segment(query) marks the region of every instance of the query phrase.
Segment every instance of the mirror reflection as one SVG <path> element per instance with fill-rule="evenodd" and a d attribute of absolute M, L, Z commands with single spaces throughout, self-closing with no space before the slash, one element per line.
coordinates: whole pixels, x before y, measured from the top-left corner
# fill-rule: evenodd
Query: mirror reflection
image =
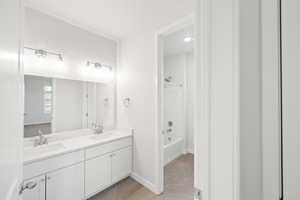
<path fill-rule="evenodd" d="M 95 126 L 100 126 L 106 129 L 113 129 L 115 124 L 115 88 L 113 83 L 103 84 L 105 83 L 96 83 L 62 79 L 25 75 L 25 97 L 24 120 L 24 138 L 33 137 L 41 134 L 45 135 L 53 133 L 57 133 L 79 129 L 90 128 L 95 128 Z"/>

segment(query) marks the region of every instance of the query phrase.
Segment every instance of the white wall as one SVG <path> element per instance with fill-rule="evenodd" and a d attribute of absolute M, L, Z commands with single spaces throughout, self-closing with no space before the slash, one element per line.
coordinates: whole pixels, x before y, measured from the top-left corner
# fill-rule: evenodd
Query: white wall
<path fill-rule="evenodd" d="M 121 60 L 118 77 L 118 128 L 127 128 L 129 127 L 135 130 L 134 137 L 134 156 L 133 171 L 134 175 L 144 182 L 150 189 L 155 190 L 158 183 L 158 177 L 156 176 L 158 168 L 157 158 L 158 144 L 156 144 L 156 123 L 155 119 L 156 111 L 156 86 L 157 82 L 156 77 L 157 72 L 155 60 L 155 30 L 149 32 L 140 34 L 122 41 L 121 47 Z M 128 96 L 131 100 L 131 105 L 126 109 L 121 101 Z"/>
<path fill-rule="evenodd" d="M 182 116 L 185 116 L 180 121 L 181 127 L 179 135 L 185 139 L 185 151 L 193 153 L 194 144 L 193 137 L 194 132 L 193 127 L 193 119 L 194 121 L 193 112 L 193 96 L 192 69 L 194 61 L 193 53 L 182 53 L 184 54 L 170 55 L 165 57 L 164 60 L 165 63 L 164 67 L 165 71 L 164 72 L 165 77 L 172 76 L 172 83 L 178 84 L 182 84 L 182 87 L 177 89 L 181 89 L 184 96 L 183 111 Z"/>
<path fill-rule="evenodd" d="M 186 141 L 186 126 L 185 119 L 186 115 L 185 96 L 185 71 L 186 66 L 185 59 L 185 55 L 175 55 L 171 56 L 164 56 L 164 78 L 172 77 L 172 78 L 170 83 L 164 82 L 164 121 L 165 139 L 164 143 L 165 145 L 171 142 L 175 142 L 179 137 L 185 141 Z M 169 120 L 173 122 L 173 126 L 169 128 L 168 124 Z M 181 152 L 182 154 L 185 149 L 185 144 Z M 172 132 L 167 132 L 167 129 L 172 129 Z"/>
<path fill-rule="evenodd" d="M 262 198 L 262 145 L 261 122 L 262 119 L 261 114 L 261 89 L 262 85 L 261 80 L 261 52 L 260 7 L 260 0 L 242 0 L 240 3 L 240 176 L 240 191 L 241 199 L 244 200 L 254 200 L 252 199 L 261 200 Z"/>
<path fill-rule="evenodd" d="M 29 50 L 25 50 L 25 73 L 42 76 L 79 80 L 102 82 L 105 82 L 113 78 L 110 73 L 104 73 L 98 70 L 92 70 L 86 67 L 86 63 L 88 60 L 107 64 L 115 68 L 117 60 L 117 43 L 109 39 L 93 34 L 64 22 L 29 8 L 27 8 L 25 14 L 25 31 L 24 46 L 47 50 L 58 53 L 62 53 L 64 59 L 63 63 L 59 62 L 56 56 L 49 56 L 45 59 L 40 59 L 33 55 L 33 52 Z"/>
<path fill-rule="evenodd" d="M 194 100 L 193 102 L 194 94 L 194 84 L 192 80 L 194 75 L 193 71 L 194 59 L 194 54 L 192 53 L 188 53 L 190 54 L 186 54 L 186 71 L 187 83 L 186 81 L 187 95 L 186 101 L 187 107 L 187 116 L 186 120 L 187 124 L 187 151 L 191 153 L 194 153 L 194 133 L 195 135 L 194 126 Z"/>
<path fill-rule="evenodd" d="M 53 132 L 58 132 L 84 128 L 83 127 L 84 111 L 83 105 L 84 107 L 84 87 L 86 87 L 85 82 L 79 81 L 68 80 L 60 79 L 56 79 L 53 81 L 54 89 L 54 94 L 53 127 Z"/>
<path fill-rule="evenodd" d="M 172 83 L 181 84 L 185 84 L 185 78 L 186 58 L 185 54 L 180 54 L 176 55 L 172 55 L 166 56 L 164 58 L 164 77 L 166 78 L 170 76 L 172 77 Z"/>
<path fill-rule="evenodd" d="M 20 20 L 20 12 L 22 13 L 20 2 L 19 0 L 0 0 L 0 11 L 1 15 L 0 20 L 1 27 L 0 36 L 0 89 L 1 96 L 0 111 L 0 125 L 1 129 L 0 140 L 0 186 L 0 199 L 5 200 L 19 200 L 18 190 L 22 180 L 22 158 L 23 113 L 24 108 L 23 103 L 23 91 L 22 93 L 23 85 L 22 66 L 20 65 L 19 60 L 21 30 L 22 24 Z"/>
<path fill-rule="evenodd" d="M 97 106 L 96 104 L 97 121 L 103 123 L 104 127 L 107 129 L 111 129 L 115 127 L 115 100 L 116 102 L 115 95 L 115 88 L 114 84 L 104 84 L 98 83 L 96 87 L 96 90 L 97 94 L 96 98 Z"/>
<path fill-rule="evenodd" d="M 113 83 L 108 84 L 98 83 L 89 83 L 87 84 L 88 88 L 88 114 L 89 112 L 88 120 L 88 126 L 91 127 L 93 123 L 100 124 L 104 125 L 104 128 L 107 130 L 114 129 L 116 126 L 116 103 L 115 84 Z"/>

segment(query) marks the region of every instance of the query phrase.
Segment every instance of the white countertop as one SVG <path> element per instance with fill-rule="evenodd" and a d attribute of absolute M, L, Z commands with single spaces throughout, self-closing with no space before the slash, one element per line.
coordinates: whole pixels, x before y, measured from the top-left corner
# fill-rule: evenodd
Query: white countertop
<path fill-rule="evenodd" d="M 85 149 L 90 147 L 112 142 L 113 141 L 132 136 L 132 134 L 130 131 L 116 130 L 108 131 L 98 135 L 94 134 L 93 131 L 86 129 L 78 130 L 74 133 L 68 132 L 61 134 L 56 134 L 49 136 L 49 144 L 43 145 L 36 147 L 31 146 L 33 145 L 28 145 L 29 141 L 25 141 L 24 151 L 23 158 L 23 165 L 25 165 L 52 157 L 72 152 Z M 94 138 L 97 137 L 97 139 Z"/>

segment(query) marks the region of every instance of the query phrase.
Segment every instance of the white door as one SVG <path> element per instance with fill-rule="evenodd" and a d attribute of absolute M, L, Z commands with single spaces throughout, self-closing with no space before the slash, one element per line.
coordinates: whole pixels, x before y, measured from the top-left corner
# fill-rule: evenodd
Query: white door
<path fill-rule="evenodd" d="M 83 200 L 84 198 L 84 165 L 85 164 L 81 163 L 47 174 L 46 193 L 46 199 L 49 200 Z"/>
<path fill-rule="evenodd" d="M 24 190 L 23 196 L 23 200 L 45 200 L 45 195 L 46 195 L 45 191 L 46 187 L 45 180 L 45 176 L 40 176 L 35 178 L 24 182 L 24 186 L 28 186 L 28 189 Z"/>
<path fill-rule="evenodd" d="M 282 85 L 283 125 L 283 169 L 284 199 L 289 200 L 300 200 L 300 192 L 299 188 L 300 182 L 300 159 L 299 155 L 300 151 L 300 20 L 300 0 L 284 0 L 282 4 L 282 70 L 283 80 Z"/>
<path fill-rule="evenodd" d="M 22 73 L 19 56 L 20 46 L 20 29 L 21 25 L 20 16 L 20 0 L 1 0 L 0 3 L 0 28 L 0 106 L 0 174 L 0 200 L 15 200 L 19 199 L 18 190 L 22 180 L 22 153 L 23 123 L 22 88 Z"/>
<path fill-rule="evenodd" d="M 122 179 L 127 177 L 131 173 L 132 169 L 132 148 L 130 147 L 128 148 L 122 149 L 112 154 L 112 182 L 114 183 L 119 181 Z"/>
<path fill-rule="evenodd" d="M 85 197 L 89 197 L 104 189 L 111 184 L 111 154 L 108 154 L 86 161 L 85 166 Z"/>

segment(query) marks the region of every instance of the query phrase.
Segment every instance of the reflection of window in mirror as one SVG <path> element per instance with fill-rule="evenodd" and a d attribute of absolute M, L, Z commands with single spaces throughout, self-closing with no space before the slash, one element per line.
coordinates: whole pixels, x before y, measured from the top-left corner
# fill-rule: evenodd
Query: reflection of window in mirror
<path fill-rule="evenodd" d="M 25 91 L 25 106 L 24 111 L 25 109 L 24 118 L 24 137 L 30 137 L 38 135 L 39 130 L 45 134 L 50 134 L 52 131 L 52 114 L 53 96 L 52 79 L 50 78 L 34 76 L 29 75 L 25 75 L 24 79 Z"/>
<path fill-rule="evenodd" d="M 51 114 L 52 112 L 52 97 L 53 99 L 52 90 L 52 86 L 50 85 L 46 86 L 44 86 L 44 113 L 47 114 Z"/>

